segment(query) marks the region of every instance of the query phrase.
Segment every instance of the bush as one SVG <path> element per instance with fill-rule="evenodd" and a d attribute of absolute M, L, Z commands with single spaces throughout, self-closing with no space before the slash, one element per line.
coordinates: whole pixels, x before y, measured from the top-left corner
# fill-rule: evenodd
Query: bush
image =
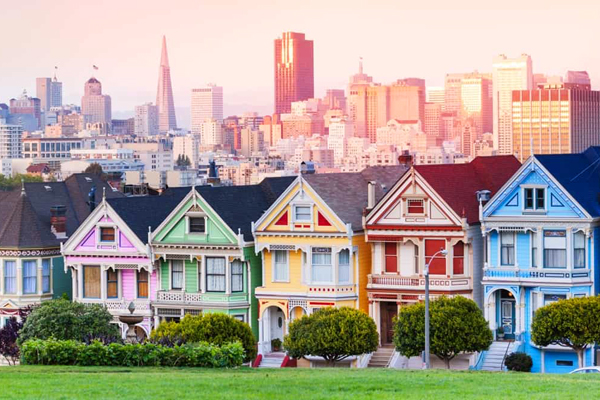
<path fill-rule="evenodd" d="M 238 341 L 243 345 L 245 353 L 245 362 L 249 362 L 255 358 L 257 354 L 256 343 L 253 333 L 249 325 L 225 314 L 219 313 L 209 313 L 195 316 L 187 315 L 179 322 L 169 322 L 160 324 L 157 329 L 152 332 L 151 337 L 152 342 L 166 346 L 175 346 L 187 343 L 207 342 L 216 345 L 222 345 Z"/>
<path fill-rule="evenodd" d="M 508 355 L 505 360 L 505 364 L 509 371 L 530 372 L 533 364 L 532 359 L 529 355 L 523 352 L 515 352 Z"/>
<path fill-rule="evenodd" d="M 332 366 L 350 356 L 368 353 L 376 350 L 378 345 L 378 335 L 375 323 L 371 317 L 359 310 L 348 307 L 335 308 L 327 307 L 289 323 L 289 334 L 284 339 L 284 347 L 291 357 L 299 358 L 309 355 L 322 357 Z"/>
<path fill-rule="evenodd" d="M 151 343 L 139 344 L 126 344 L 112 343 L 106 346 L 97 340 L 88 345 L 72 340 L 60 340 L 50 339 L 46 340 L 32 339 L 25 342 L 21 347 L 21 360 L 23 364 L 56 365 L 101 366 L 152 366 L 227 368 L 238 367 L 242 364 L 244 357 L 244 350 L 242 345 L 238 342 L 218 346 L 206 343 L 188 344 L 180 346 L 168 347 Z"/>
<path fill-rule="evenodd" d="M 15 365 L 18 360 L 20 355 L 17 343 L 20 331 L 22 328 L 31 310 L 31 306 L 27 306 L 27 307 L 19 309 L 19 320 L 15 317 L 10 317 L 3 328 L 0 328 L 0 356 L 4 357 L 10 365 Z"/>
<path fill-rule="evenodd" d="M 54 338 L 58 340 L 72 340 L 89 343 L 95 339 L 100 339 L 105 342 L 119 341 L 121 337 L 117 325 L 111 323 L 113 316 L 101 305 L 72 302 L 62 299 L 58 299 L 45 302 L 33 309 L 20 332 L 18 342 L 19 346 L 29 339 L 45 339 Z"/>

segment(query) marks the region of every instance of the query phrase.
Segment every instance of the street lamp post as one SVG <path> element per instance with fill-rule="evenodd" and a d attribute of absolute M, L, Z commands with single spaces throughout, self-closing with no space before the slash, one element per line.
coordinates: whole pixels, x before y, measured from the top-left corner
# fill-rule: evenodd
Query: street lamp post
<path fill-rule="evenodd" d="M 425 355 L 425 369 L 430 369 L 430 326 L 429 303 L 429 267 L 431 263 L 440 254 L 445 257 L 447 254 L 447 250 L 443 249 L 435 253 L 425 265 L 425 269 L 424 273 L 425 277 Z"/>

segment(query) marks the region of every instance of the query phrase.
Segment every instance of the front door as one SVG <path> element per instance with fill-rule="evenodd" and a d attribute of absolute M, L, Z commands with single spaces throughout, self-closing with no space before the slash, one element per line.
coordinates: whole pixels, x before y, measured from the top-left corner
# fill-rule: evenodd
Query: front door
<path fill-rule="evenodd" d="M 505 339 L 515 339 L 515 328 L 514 324 L 515 320 L 514 316 L 515 310 L 515 303 L 514 299 L 500 298 L 500 326 L 503 327 Z"/>
<path fill-rule="evenodd" d="M 275 307 L 271 307 L 269 311 L 270 311 L 270 340 L 277 338 L 283 342 L 284 330 L 284 315 L 281 309 Z"/>
<path fill-rule="evenodd" d="M 381 302 L 381 336 L 382 344 L 387 344 L 393 342 L 393 318 L 397 315 L 398 309 L 397 303 L 393 302 Z"/>

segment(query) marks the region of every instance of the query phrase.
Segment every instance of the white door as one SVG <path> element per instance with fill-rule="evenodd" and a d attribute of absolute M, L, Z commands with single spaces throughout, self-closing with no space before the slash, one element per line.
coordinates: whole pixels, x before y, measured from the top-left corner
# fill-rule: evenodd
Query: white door
<path fill-rule="evenodd" d="M 283 343 L 283 338 L 284 314 L 279 308 L 273 307 L 270 310 L 270 341 L 278 337 Z"/>

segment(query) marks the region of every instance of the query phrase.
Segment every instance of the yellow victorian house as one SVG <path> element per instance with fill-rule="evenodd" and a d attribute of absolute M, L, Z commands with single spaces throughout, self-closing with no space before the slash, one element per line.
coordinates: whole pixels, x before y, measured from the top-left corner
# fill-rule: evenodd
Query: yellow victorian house
<path fill-rule="evenodd" d="M 271 353 L 271 341 L 277 338 L 282 340 L 290 321 L 323 307 L 334 306 L 348 306 L 361 309 L 368 313 L 367 282 L 371 267 L 371 252 L 365 238 L 362 221 L 364 210 L 368 203 L 379 200 L 407 170 L 405 166 L 369 167 L 359 173 L 301 174 L 253 226 L 256 254 L 262 253 L 262 285 L 255 290 L 259 308 L 259 354 Z"/>

